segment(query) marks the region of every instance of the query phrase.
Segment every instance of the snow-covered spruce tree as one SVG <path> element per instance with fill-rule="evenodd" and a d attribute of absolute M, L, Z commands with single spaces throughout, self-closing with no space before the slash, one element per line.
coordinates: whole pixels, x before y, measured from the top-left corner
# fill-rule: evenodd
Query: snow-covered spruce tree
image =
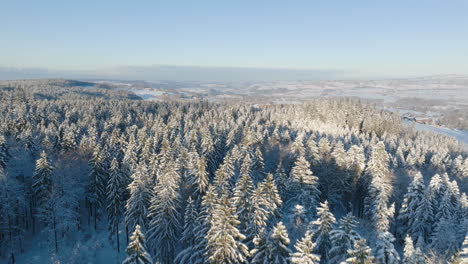
<path fill-rule="evenodd" d="M 359 238 L 359 234 L 354 230 L 357 224 L 355 217 L 350 213 L 339 220 L 339 228 L 336 228 L 330 232 L 331 236 L 332 247 L 330 250 L 330 263 L 340 263 L 344 261 L 349 257 L 348 252 L 349 250 L 353 249 L 354 241 Z"/>
<path fill-rule="evenodd" d="M 298 203 L 303 205 L 307 208 L 312 208 L 316 206 L 320 192 L 318 188 L 318 178 L 314 176 L 306 159 L 302 156 L 300 156 L 295 163 L 291 171 L 290 180 L 288 184 L 288 192 L 295 194 L 294 200 Z"/>
<path fill-rule="evenodd" d="M 324 195 L 324 199 L 328 200 L 332 208 L 340 207 L 344 209 L 349 207 L 345 201 L 349 199 L 350 195 L 351 179 L 351 174 L 347 168 L 347 164 L 346 153 L 342 141 L 338 141 L 338 142 L 334 144 L 333 150 L 331 154 L 332 160 L 330 167 L 330 172 L 327 178 L 322 181 L 328 185 L 327 187 L 328 193 Z"/>
<path fill-rule="evenodd" d="M 282 206 L 283 202 L 280 195 L 273 176 L 270 172 L 266 177 L 264 181 L 258 184 L 258 187 L 263 195 L 264 199 L 266 202 L 266 208 L 269 213 L 270 217 L 271 215 L 279 217 L 280 213 L 279 210 Z"/>
<path fill-rule="evenodd" d="M 193 246 L 185 249 L 178 254 L 175 261 L 176 263 L 185 264 L 192 264 L 207 263 L 208 253 L 206 236 L 211 225 L 212 221 L 213 213 L 215 206 L 218 202 L 219 199 L 214 189 L 214 185 L 209 185 L 205 194 L 202 198 L 201 207 L 194 229 L 195 239 Z"/>
<path fill-rule="evenodd" d="M 468 263 L 468 232 L 465 237 L 464 242 L 463 242 L 460 254 L 460 257 L 461 263 Z"/>
<path fill-rule="evenodd" d="M 271 216 L 272 212 L 269 207 L 269 202 L 265 198 L 263 194 L 263 189 L 259 184 L 252 194 L 251 203 L 252 208 L 249 212 L 247 221 L 245 226 L 246 228 L 246 234 L 248 237 L 250 239 L 254 238 L 264 232 L 268 224 L 268 220 Z M 252 240 L 247 240 L 247 246 L 251 247 L 252 246 L 250 242 L 254 242 Z"/>
<path fill-rule="evenodd" d="M 126 201 L 125 210 L 125 222 L 127 230 L 133 230 L 137 224 L 139 225 L 142 230 L 146 230 L 147 217 L 149 204 L 150 204 L 151 191 L 148 187 L 144 180 L 146 176 L 147 170 L 146 165 L 141 164 L 136 171 L 132 176 L 132 181 L 128 188 L 130 195 L 129 199 Z"/>
<path fill-rule="evenodd" d="M 196 238 L 196 233 L 195 233 L 197 226 L 198 222 L 198 212 L 195 203 L 191 197 L 189 197 L 188 201 L 187 199 L 187 204 L 185 208 L 184 217 L 184 224 L 183 231 L 181 236 L 180 241 L 184 247 L 194 246 Z"/>
<path fill-rule="evenodd" d="M 370 220 L 374 227 L 378 231 L 385 231 L 389 229 L 390 225 L 390 220 L 394 213 L 394 205 L 388 207 L 388 191 L 384 183 L 380 177 L 373 177 L 371 183 L 369 187 L 368 195 L 366 198 L 366 204 L 367 214 Z"/>
<path fill-rule="evenodd" d="M 263 180 L 264 174 L 265 174 L 264 169 L 265 165 L 264 162 L 263 155 L 259 147 L 258 146 L 252 154 L 251 152 L 252 158 L 252 165 L 251 165 L 254 182 L 256 183 L 262 180 Z"/>
<path fill-rule="evenodd" d="M 6 145 L 5 138 L 4 136 L 0 134 L 0 168 L 1 168 L 5 169 L 8 161 L 10 157 L 7 146 Z"/>
<path fill-rule="evenodd" d="M 145 238 L 143 234 L 139 225 L 137 224 L 133 233 L 130 239 L 131 239 L 126 251 L 128 256 L 121 264 L 153 264 L 153 261 L 149 253 L 147 252 L 145 244 Z"/>
<path fill-rule="evenodd" d="M 36 167 L 32 179 L 32 188 L 34 200 L 36 207 L 40 207 L 44 205 L 50 197 L 52 192 L 52 178 L 53 168 L 48 159 L 47 154 L 43 151 L 40 156 L 40 157 L 36 162 Z"/>
<path fill-rule="evenodd" d="M 249 254 L 247 246 L 241 242 L 246 238 L 243 234 L 241 234 L 237 227 L 240 223 L 235 214 L 235 209 L 225 194 L 216 205 L 212 213 L 210 227 L 206 235 L 207 245 L 206 243 L 207 253 L 206 257 L 207 257 L 209 263 L 217 264 L 220 263 L 245 263 Z"/>
<path fill-rule="evenodd" d="M 425 192 L 421 198 L 414 214 L 411 229 L 411 233 L 412 237 L 416 237 L 416 242 L 422 246 L 425 246 L 429 241 L 429 239 L 432 233 L 433 219 L 433 209 L 431 196 L 430 192 L 427 188 Z"/>
<path fill-rule="evenodd" d="M 109 239 L 115 236 L 115 238 L 117 245 L 117 251 L 120 252 L 119 227 L 123 216 L 124 210 L 124 197 L 123 197 L 125 189 L 125 179 L 123 175 L 120 170 L 119 164 L 116 158 L 113 158 L 110 167 L 110 173 L 109 180 L 107 186 L 107 209 L 108 221 Z"/>
<path fill-rule="evenodd" d="M 90 214 L 94 215 L 94 226 L 97 230 L 97 221 L 100 215 L 100 209 L 104 207 L 106 199 L 106 189 L 108 178 L 108 173 L 105 156 L 103 151 L 98 147 L 96 147 L 89 162 L 90 169 L 89 176 L 89 184 L 87 190 L 87 199 L 89 203 L 90 209 Z"/>
<path fill-rule="evenodd" d="M 194 185 L 196 190 L 200 195 L 205 193 L 208 187 L 209 180 L 207 171 L 206 170 L 206 166 L 207 166 L 205 157 L 202 156 L 196 160 L 197 162 L 196 166 L 196 170 L 193 174 L 191 183 Z"/>
<path fill-rule="evenodd" d="M 431 239 L 430 248 L 441 256 L 449 258 L 458 251 L 459 247 L 458 239 L 457 235 L 460 228 L 461 228 L 456 222 L 453 216 L 449 216 L 447 217 L 443 216 L 437 220 L 437 222 L 432 234 Z"/>
<path fill-rule="evenodd" d="M 349 249 L 348 253 L 350 257 L 348 259 L 347 258 L 345 263 L 350 264 L 370 264 L 374 263 L 374 257 L 373 257 L 371 248 L 367 246 L 366 241 L 364 238 L 360 238 L 356 240 L 355 239 L 354 248 L 355 249 Z"/>
<path fill-rule="evenodd" d="M 274 174 L 274 178 L 276 183 L 277 183 L 278 191 L 281 196 L 282 200 L 285 201 L 289 199 L 289 194 L 287 186 L 289 179 L 288 175 L 285 172 L 282 163 L 280 162 Z"/>
<path fill-rule="evenodd" d="M 409 232 L 414 240 L 418 238 L 419 234 L 415 228 L 418 225 L 414 225 L 416 217 L 416 211 L 422 200 L 425 192 L 425 188 L 421 173 L 419 171 L 414 173 L 413 172 L 414 177 L 413 180 L 408 187 L 398 216 L 399 225 L 399 229 L 398 231 L 400 236 L 404 236 L 405 233 Z"/>
<path fill-rule="evenodd" d="M 400 262 L 400 258 L 399 255 L 394 246 L 393 243 L 395 239 L 391 233 L 387 231 L 380 231 L 377 236 L 377 238 L 375 248 L 375 257 L 378 263 L 381 264 L 396 264 Z"/>
<path fill-rule="evenodd" d="M 231 181 L 232 178 L 235 174 L 233 164 L 233 162 L 231 156 L 225 156 L 224 161 L 216 171 L 216 173 L 214 179 L 213 184 L 216 188 L 218 194 L 228 193 L 232 190 Z"/>
<path fill-rule="evenodd" d="M 321 256 L 321 261 L 327 263 L 330 259 L 330 251 L 332 247 L 331 236 L 331 232 L 333 229 L 336 222 L 334 215 L 330 212 L 327 201 L 323 202 L 325 203 L 320 203 L 320 207 L 317 209 L 317 213 L 318 217 L 316 220 L 311 222 L 311 230 L 316 244 L 316 248 L 315 252 Z"/>
<path fill-rule="evenodd" d="M 383 142 L 379 142 L 373 148 L 371 157 L 366 172 L 367 177 L 371 180 L 368 189 L 368 195 L 365 200 L 366 214 L 373 224 L 375 229 L 380 231 L 384 231 L 388 230 L 390 223 L 389 219 L 394 215 L 394 207 L 388 207 L 388 204 L 392 189 L 391 184 L 392 177 L 388 167 L 389 157 L 385 150 L 385 146 Z"/>
<path fill-rule="evenodd" d="M 253 202 L 253 197 L 254 187 L 252 179 L 250 173 L 250 168 L 251 164 L 249 155 L 247 155 L 243 162 L 239 179 L 234 190 L 233 197 L 233 203 L 236 209 L 236 214 L 240 222 L 239 228 L 242 233 L 246 235 L 248 240 L 252 240 L 255 234 L 247 234 L 247 227 L 251 224 L 249 221 L 254 209 L 252 202 Z"/>
<path fill-rule="evenodd" d="M 407 235 L 405 239 L 404 256 L 403 263 L 406 264 L 422 264 L 426 263 L 426 260 L 420 248 L 414 248 L 413 239 L 412 241 L 411 236 Z"/>
<path fill-rule="evenodd" d="M 282 222 L 278 222 L 278 223 L 266 238 L 263 238 L 264 241 L 260 242 L 256 241 L 256 246 L 251 252 L 252 258 L 251 263 L 262 263 L 285 264 L 290 263 L 290 259 L 291 251 L 288 247 L 290 242 L 286 228 Z"/>
<path fill-rule="evenodd" d="M 291 254 L 291 263 L 294 264 L 316 264 L 320 263 L 320 256 L 317 255 L 313 253 L 314 249 L 316 245 L 315 244 L 312 240 L 312 235 L 310 231 L 306 231 L 306 232 L 302 239 L 296 242 L 295 247 L 295 252 Z"/>
<path fill-rule="evenodd" d="M 175 162 L 170 162 L 166 167 L 162 174 L 159 176 L 158 181 L 154 189 L 154 195 L 151 200 L 149 209 L 148 218 L 150 219 L 148 227 L 147 235 L 149 243 L 154 249 L 156 259 L 163 264 L 168 263 L 172 263 L 175 257 L 176 252 L 175 251 L 176 245 L 179 238 L 178 236 L 180 221 L 180 217 L 179 213 L 180 207 L 180 198 L 179 187 L 180 176 L 177 170 L 178 166 Z"/>

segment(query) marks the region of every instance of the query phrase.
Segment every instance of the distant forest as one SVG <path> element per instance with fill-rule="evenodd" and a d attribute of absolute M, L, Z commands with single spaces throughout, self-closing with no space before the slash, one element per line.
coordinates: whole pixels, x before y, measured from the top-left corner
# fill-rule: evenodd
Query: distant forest
<path fill-rule="evenodd" d="M 131 92 L 102 87 L 90 87 L 84 82 L 62 80 L 0 81 L 0 263 L 151 263 L 169 264 L 276 263 L 280 264 L 345 263 L 411 263 L 463 263 L 468 260 L 468 155 L 453 138 L 403 127 L 399 116 L 350 99 L 314 100 L 298 105 L 234 103 L 213 103 L 197 100 L 144 101 Z M 103 235 L 102 244 L 90 246 L 84 242 Z M 98 261 L 99 251 L 110 253 Z"/>

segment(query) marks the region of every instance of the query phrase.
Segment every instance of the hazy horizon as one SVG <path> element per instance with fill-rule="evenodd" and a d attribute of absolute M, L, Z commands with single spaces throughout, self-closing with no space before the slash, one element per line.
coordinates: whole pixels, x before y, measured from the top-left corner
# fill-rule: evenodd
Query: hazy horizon
<path fill-rule="evenodd" d="M 2 80 L 12 76 L 32 76 L 39 78 L 69 76 L 112 76 L 147 80 L 164 79 L 187 80 L 255 80 L 400 78 L 444 74 L 468 74 L 468 35 L 464 34 L 468 25 L 468 1 L 429 1 L 419 2 L 397 1 L 386 2 L 364 1 L 354 2 L 334 1 L 320 2 L 300 1 L 288 3 L 274 1 L 262 2 L 241 1 L 222 3 L 215 1 L 191 2 L 164 2 L 144 1 L 138 4 L 115 1 L 82 1 L 75 3 L 51 0 L 47 1 L 10 1 L 3 5 L 3 19 L 12 23 L 2 29 L 2 48 L 0 52 L 0 65 L 3 69 Z"/>

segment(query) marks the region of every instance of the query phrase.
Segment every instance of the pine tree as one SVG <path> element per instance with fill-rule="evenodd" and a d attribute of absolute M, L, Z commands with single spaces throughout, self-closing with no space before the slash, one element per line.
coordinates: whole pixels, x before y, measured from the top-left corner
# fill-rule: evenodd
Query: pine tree
<path fill-rule="evenodd" d="M 335 229 L 330 232 L 331 237 L 332 247 L 330 250 L 330 263 L 340 263 L 344 261 L 349 257 L 348 252 L 349 250 L 353 249 L 354 241 L 360 237 L 355 230 L 354 230 L 357 224 L 357 222 L 350 212 L 349 214 L 340 219 L 340 223 L 339 228 Z"/>
<path fill-rule="evenodd" d="M 349 249 L 348 253 L 350 257 L 346 260 L 346 263 L 351 264 L 370 264 L 374 263 L 374 258 L 371 251 L 371 248 L 366 245 L 366 241 L 364 238 L 360 238 L 355 241 L 354 245 L 354 249 Z"/>
<path fill-rule="evenodd" d="M 222 196 L 219 204 L 216 204 L 211 216 L 211 225 L 206 235 L 207 245 L 207 256 L 209 263 L 243 263 L 247 261 L 248 249 L 241 241 L 247 238 L 242 234 L 241 234 L 237 227 L 240 223 L 235 214 L 235 209 L 229 201 L 228 197 Z"/>
<path fill-rule="evenodd" d="M 307 231 L 301 240 L 297 241 L 295 246 L 295 250 L 296 250 L 291 256 L 291 263 L 294 264 L 316 264 L 320 263 L 320 257 L 317 255 L 313 253 L 314 249 L 316 245 L 315 244 L 312 240 L 312 235 L 310 231 Z"/>
<path fill-rule="evenodd" d="M 140 226 L 137 224 L 133 233 L 131 237 L 131 241 L 128 246 L 126 251 L 128 256 L 123 262 L 122 264 L 153 264 L 153 261 L 150 255 L 146 250 L 145 245 L 145 238 L 141 231 Z"/>
<path fill-rule="evenodd" d="M 322 262 L 328 262 L 330 257 L 329 253 L 332 246 L 331 239 L 331 232 L 336 222 L 334 215 L 330 212 L 327 201 L 324 203 L 320 203 L 320 207 L 317 209 L 318 213 L 318 217 L 315 221 L 311 222 L 313 235 L 316 243 L 316 252 L 320 254 Z"/>
<path fill-rule="evenodd" d="M 375 256 L 378 263 L 383 264 L 396 264 L 400 262 L 400 259 L 398 253 L 394 247 L 393 243 L 395 239 L 391 233 L 387 231 L 383 231 L 385 232 L 380 232 L 378 233 L 375 247 Z"/>
<path fill-rule="evenodd" d="M 180 218 L 179 212 L 180 202 L 179 186 L 180 176 L 177 170 L 177 166 L 174 162 L 170 162 L 166 167 L 164 171 L 160 176 L 156 185 L 154 188 L 154 195 L 151 200 L 149 210 L 148 218 L 150 219 L 148 227 L 148 240 L 152 246 L 156 249 L 155 256 L 162 263 L 171 263 L 175 257 L 175 250 L 178 239 L 178 233 Z"/>
<path fill-rule="evenodd" d="M 290 243 L 287 231 L 285 227 L 282 222 L 278 222 L 271 232 L 268 237 L 256 239 L 256 246 L 251 252 L 252 258 L 251 263 L 264 263 L 285 264 L 290 263 L 290 259 L 291 251 L 288 247 Z"/>
<path fill-rule="evenodd" d="M 108 204 L 107 208 L 108 218 L 109 219 L 108 224 L 109 236 L 110 240 L 114 234 L 116 239 L 118 252 L 120 252 L 119 227 L 124 211 L 124 201 L 125 181 L 124 177 L 121 172 L 119 166 L 118 161 L 114 158 L 111 163 L 110 170 L 110 175 L 107 187 L 107 196 Z"/>

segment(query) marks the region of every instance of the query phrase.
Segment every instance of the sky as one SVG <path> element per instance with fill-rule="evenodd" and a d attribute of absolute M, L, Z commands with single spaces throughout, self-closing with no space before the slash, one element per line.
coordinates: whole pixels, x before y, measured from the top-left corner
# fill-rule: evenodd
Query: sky
<path fill-rule="evenodd" d="M 145 69 L 149 72 L 169 66 L 177 77 L 177 68 L 203 70 L 208 77 L 212 70 L 241 69 L 245 72 L 264 69 L 265 78 L 285 77 L 281 73 L 296 72 L 286 78 L 305 78 L 312 76 L 358 77 L 415 76 L 442 74 L 468 74 L 468 1 L 401 0 L 383 1 L 348 0 L 298 1 L 253 0 L 219 1 L 202 0 L 194 1 L 129 1 L 107 0 L 54 1 L 17 0 L 1 2 L 2 25 L 0 29 L 0 67 L 29 68 L 47 70 L 51 73 L 61 72 L 106 75 L 128 74 L 129 69 Z"/>

